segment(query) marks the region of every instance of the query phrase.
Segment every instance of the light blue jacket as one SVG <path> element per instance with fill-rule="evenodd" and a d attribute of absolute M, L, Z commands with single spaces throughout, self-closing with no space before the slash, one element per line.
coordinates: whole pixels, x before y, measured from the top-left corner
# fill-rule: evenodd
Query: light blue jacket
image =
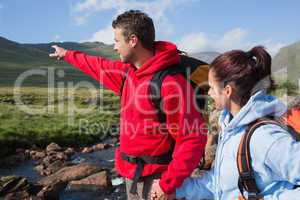
<path fill-rule="evenodd" d="M 220 116 L 219 121 L 221 129 L 214 167 L 203 176 L 199 178 L 190 178 L 186 179 L 181 187 L 176 190 L 176 197 L 180 198 L 184 197 L 189 200 L 211 199 L 222 200 L 237 200 L 240 193 L 237 185 L 238 181 L 238 171 L 236 161 L 236 157 L 239 143 L 247 125 L 256 119 L 268 115 L 272 115 L 281 116 L 286 110 L 286 106 L 276 98 L 267 94 L 262 90 L 253 95 L 247 103 L 231 121 L 230 114 L 227 110 L 223 110 Z M 258 186 L 265 200 L 300 200 L 300 188 L 293 190 L 293 185 L 300 185 L 300 142 L 296 142 L 285 130 L 275 125 L 265 125 L 257 128 L 251 139 L 250 146 L 250 151 L 252 158 L 252 165 L 255 172 L 255 178 Z"/>

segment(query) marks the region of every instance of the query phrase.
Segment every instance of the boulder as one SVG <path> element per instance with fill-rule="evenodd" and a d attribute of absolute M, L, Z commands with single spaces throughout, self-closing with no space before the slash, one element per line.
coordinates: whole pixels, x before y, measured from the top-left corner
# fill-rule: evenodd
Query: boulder
<path fill-rule="evenodd" d="M 44 187 L 43 188 L 37 195 L 37 197 L 43 200 L 59 200 L 59 194 L 66 186 L 67 184 L 68 183 L 60 180 L 55 180 L 55 181 L 48 185 Z"/>
<path fill-rule="evenodd" d="M 85 147 L 84 149 L 83 147 L 82 153 L 91 153 L 95 150 L 91 147 Z"/>
<path fill-rule="evenodd" d="M 51 185 L 51 183 L 58 182 L 59 180 L 63 182 L 67 182 L 77 180 L 82 179 L 86 177 L 101 171 L 101 168 L 92 164 L 87 163 L 83 163 L 78 165 L 73 166 L 65 167 L 61 169 L 55 173 L 47 177 L 43 178 L 39 181 L 39 184 L 46 186 Z"/>
<path fill-rule="evenodd" d="M 26 178 L 14 176 L 7 176 L 5 177 L 1 177 L 0 182 L 0 196 L 3 196 L 9 193 L 25 190 L 26 190 L 30 189 L 30 185 Z"/>
<path fill-rule="evenodd" d="M 112 185 L 109 173 L 108 171 L 102 171 L 98 173 L 97 173 L 80 180 L 70 182 L 69 185 L 71 189 L 88 189 L 95 190 L 112 188 Z"/>
<path fill-rule="evenodd" d="M 75 152 L 74 148 L 67 148 L 64 152 L 67 156 L 68 158 L 75 154 Z"/>
<path fill-rule="evenodd" d="M 58 145 L 56 143 L 52 143 L 48 145 L 46 149 L 47 152 L 56 151 L 54 152 L 60 151 L 63 149 Z"/>
<path fill-rule="evenodd" d="M 33 200 L 33 199 L 29 193 L 25 190 L 23 191 L 19 191 L 10 193 L 5 196 L 4 200 Z"/>

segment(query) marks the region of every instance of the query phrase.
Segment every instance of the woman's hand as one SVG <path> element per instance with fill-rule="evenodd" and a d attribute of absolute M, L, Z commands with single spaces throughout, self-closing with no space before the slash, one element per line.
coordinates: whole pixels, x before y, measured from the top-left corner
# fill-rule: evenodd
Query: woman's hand
<path fill-rule="evenodd" d="M 164 193 L 159 184 L 160 179 L 157 179 L 153 181 L 151 191 L 151 200 L 171 200 L 175 199 L 175 193 L 171 195 L 168 195 Z"/>

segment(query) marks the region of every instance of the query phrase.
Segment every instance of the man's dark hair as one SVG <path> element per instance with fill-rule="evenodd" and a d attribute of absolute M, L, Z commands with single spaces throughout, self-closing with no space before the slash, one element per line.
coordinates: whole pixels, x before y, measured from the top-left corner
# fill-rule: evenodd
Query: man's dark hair
<path fill-rule="evenodd" d="M 124 36 L 126 41 L 129 41 L 130 36 L 133 34 L 137 36 L 141 43 L 144 48 L 151 50 L 153 50 L 154 46 L 155 36 L 155 30 L 153 22 L 151 18 L 146 14 L 138 10 L 129 10 L 117 16 L 117 17 L 112 23 L 112 27 L 115 28 L 113 29 L 118 28 L 122 29 L 123 33 Z"/>

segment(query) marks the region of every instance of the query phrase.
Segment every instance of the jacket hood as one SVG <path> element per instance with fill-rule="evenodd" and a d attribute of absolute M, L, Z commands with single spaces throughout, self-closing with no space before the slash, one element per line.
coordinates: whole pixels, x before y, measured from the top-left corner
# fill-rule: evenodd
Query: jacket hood
<path fill-rule="evenodd" d="M 245 106 L 242 107 L 242 108 L 237 115 L 232 118 L 230 113 L 227 109 L 223 110 L 220 116 L 219 120 L 219 124 L 220 124 L 223 131 L 224 132 L 230 131 L 230 130 L 243 127 L 247 125 L 257 119 L 268 115 L 276 116 L 280 116 L 285 113 L 287 109 L 286 105 L 277 98 L 273 96 L 266 94 L 266 90 L 260 90 L 252 96 L 251 97 Z"/>
<path fill-rule="evenodd" d="M 146 75 L 152 74 L 156 72 L 166 68 L 172 65 L 180 62 L 180 58 L 176 45 L 173 44 L 169 42 L 162 41 L 159 41 L 155 42 L 155 55 L 138 69 L 136 71 L 136 76 L 139 78 Z"/>

